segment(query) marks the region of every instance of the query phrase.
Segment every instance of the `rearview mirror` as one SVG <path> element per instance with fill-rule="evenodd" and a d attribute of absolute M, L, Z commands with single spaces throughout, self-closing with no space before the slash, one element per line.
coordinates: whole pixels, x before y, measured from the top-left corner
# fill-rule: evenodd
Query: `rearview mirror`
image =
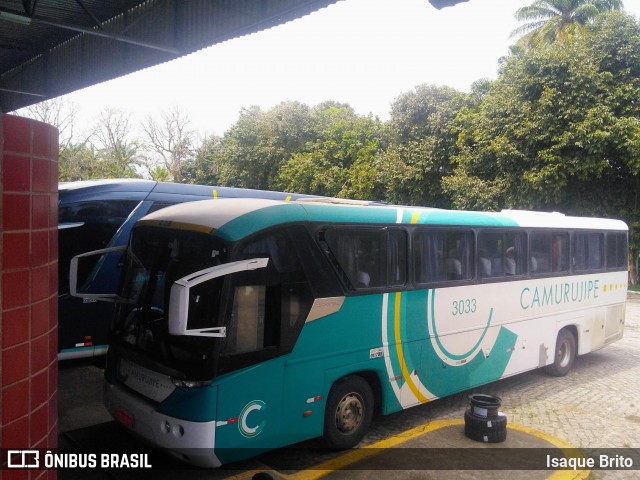
<path fill-rule="evenodd" d="M 256 258 L 252 259 L 233 262 L 197 271 L 178 280 L 172 285 L 170 293 L 168 328 L 170 334 L 209 337 L 226 337 L 226 327 L 194 328 L 189 328 L 190 289 L 205 282 L 227 275 L 238 272 L 254 270 L 267 267 L 268 258 Z"/>
<path fill-rule="evenodd" d="M 78 292 L 78 281 L 81 261 L 86 258 L 98 255 L 102 257 L 108 254 L 116 252 L 125 252 L 128 246 L 118 246 L 84 253 L 76 256 L 71 259 L 69 277 L 69 284 L 70 294 L 75 297 L 111 302 L 115 302 L 119 300 L 119 296 L 115 293 L 86 293 L 83 291 Z M 87 290 L 95 279 L 105 258 L 100 258 L 92 269 L 85 274 L 83 272 L 81 280 L 82 290 Z"/>

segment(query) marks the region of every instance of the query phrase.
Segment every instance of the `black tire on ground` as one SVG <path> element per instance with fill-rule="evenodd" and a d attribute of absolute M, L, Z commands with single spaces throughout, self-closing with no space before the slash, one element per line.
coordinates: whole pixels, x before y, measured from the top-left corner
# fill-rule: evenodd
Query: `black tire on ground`
<path fill-rule="evenodd" d="M 374 399 L 371 387 L 361 376 L 353 375 L 338 380 L 332 387 L 327 399 L 325 414 L 323 440 L 329 448 L 344 449 L 351 448 L 359 443 L 370 426 L 373 415 Z"/>
<path fill-rule="evenodd" d="M 505 428 L 507 424 L 507 415 L 501 414 L 491 417 L 483 417 L 474 415 L 470 409 L 466 410 L 464 415 L 465 425 L 475 430 L 486 431 L 493 429 Z"/>
<path fill-rule="evenodd" d="M 561 329 L 558 335 L 554 352 L 554 362 L 548 367 L 547 371 L 554 376 L 565 376 L 570 370 L 575 360 L 577 349 L 577 343 L 574 335 L 569 329 Z"/>
<path fill-rule="evenodd" d="M 476 393 L 469 396 L 471 413 L 479 417 L 483 417 L 488 418 L 497 416 L 499 408 L 501 405 L 501 400 L 498 396 Z"/>
<path fill-rule="evenodd" d="M 506 415 L 500 413 L 490 418 L 474 415 L 469 408 L 465 413 L 464 417 L 465 421 L 465 435 L 469 438 L 476 441 L 488 443 L 498 443 L 506 440 L 507 432 L 507 419 Z"/>
<path fill-rule="evenodd" d="M 475 429 L 466 424 L 465 425 L 465 435 L 469 438 L 476 441 L 487 443 L 497 443 L 502 442 L 506 440 L 507 432 L 506 424 L 502 427 L 498 428 L 492 428 L 487 430 L 483 430 Z"/>

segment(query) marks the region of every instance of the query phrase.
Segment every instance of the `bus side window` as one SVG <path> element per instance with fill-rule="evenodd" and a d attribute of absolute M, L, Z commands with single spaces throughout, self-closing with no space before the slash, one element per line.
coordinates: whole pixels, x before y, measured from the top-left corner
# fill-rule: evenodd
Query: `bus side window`
<path fill-rule="evenodd" d="M 608 233 L 606 238 L 607 246 L 607 252 L 606 259 L 607 269 L 612 270 L 626 270 L 628 267 L 628 248 L 627 233 Z"/>
<path fill-rule="evenodd" d="M 532 232 L 530 235 L 530 245 L 529 249 L 530 257 L 530 272 L 533 274 L 547 274 L 551 272 L 551 255 L 552 247 L 551 232 Z"/>
<path fill-rule="evenodd" d="M 513 276 L 522 275 L 525 271 L 525 251 L 526 247 L 525 234 L 522 232 L 501 232 L 483 231 L 479 233 L 478 246 L 479 271 L 481 278 L 494 278 L 506 276 Z"/>
<path fill-rule="evenodd" d="M 553 273 L 568 272 L 569 270 L 569 233 L 554 233 L 552 236 L 551 267 Z"/>
<path fill-rule="evenodd" d="M 603 247 L 604 239 L 602 234 L 598 233 L 576 233 L 573 235 L 572 250 L 573 268 L 577 271 L 590 271 L 600 270 L 604 264 Z"/>
<path fill-rule="evenodd" d="M 569 235 L 566 233 L 552 232 L 532 232 L 530 235 L 530 247 L 529 251 L 530 263 L 530 272 L 535 275 L 540 275 L 564 272 L 568 271 L 569 267 Z"/>
<path fill-rule="evenodd" d="M 334 259 L 334 264 L 340 273 L 346 276 L 345 282 L 349 290 L 362 290 L 380 288 L 387 288 L 404 285 L 407 277 L 407 233 L 401 229 L 377 228 L 368 227 L 360 228 L 346 227 L 344 228 L 329 228 L 324 233 L 324 240 L 328 248 L 328 256 Z"/>
<path fill-rule="evenodd" d="M 407 233 L 403 230 L 388 230 L 388 271 L 387 286 L 400 286 L 405 284 L 407 279 Z"/>
<path fill-rule="evenodd" d="M 162 209 L 176 204 L 176 202 L 165 202 L 155 201 L 149 209 L 147 213 L 146 212 L 147 215 L 155 212 Z"/>
<path fill-rule="evenodd" d="M 414 266 L 416 274 L 416 283 L 421 284 L 440 282 L 445 281 L 468 280 L 473 277 L 473 232 L 469 231 L 430 230 L 426 231 L 418 231 L 414 238 L 415 251 Z"/>

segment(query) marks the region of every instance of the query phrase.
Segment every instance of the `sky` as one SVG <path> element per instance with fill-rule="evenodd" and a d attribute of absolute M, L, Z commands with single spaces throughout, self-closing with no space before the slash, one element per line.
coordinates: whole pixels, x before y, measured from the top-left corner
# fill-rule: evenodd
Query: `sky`
<path fill-rule="evenodd" d="M 64 99 L 74 102 L 79 108 L 82 124 L 90 125 L 103 109 L 109 107 L 131 113 L 135 123 L 149 116 L 157 117 L 177 105 L 191 118 L 191 126 L 202 135 L 221 135 L 237 121 L 241 108 L 257 105 L 265 111 L 283 101 L 295 100 L 312 106 L 329 99 L 350 104 L 358 114 L 378 116 L 383 121 L 389 118 L 390 107 L 395 98 L 421 84 L 445 85 L 467 92 L 474 81 L 484 78 L 496 79 L 499 60 L 516 40 L 509 35 L 519 24 L 513 16 L 518 7 L 531 4 L 533 0 L 474 0 L 440 10 L 435 9 L 427 0 L 344 0 L 305 17 L 258 33 L 225 42 L 173 61 L 66 95 Z M 640 0 L 625 0 L 625 10 L 640 19 Z"/>

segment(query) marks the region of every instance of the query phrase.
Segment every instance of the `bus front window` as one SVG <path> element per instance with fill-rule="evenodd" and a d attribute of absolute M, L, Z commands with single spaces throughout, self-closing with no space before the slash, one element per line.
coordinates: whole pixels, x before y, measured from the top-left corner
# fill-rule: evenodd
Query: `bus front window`
<path fill-rule="evenodd" d="M 145 358 L 151 368 L 171 370 L 194 380 L 209 379 L 290 352 L 301 330 L 313 302 L 313 296 L 298 251 L 308 239 L 303 227 L 290 227 L 254 237 L 233 247 L 234 255 L 226 255 L 226 245 L 214 236 L 196 232 L 140 226 L 134 229 L 120 294 L 125 300 L 119 305 L 114 332 L 117 344 L 138 358 Z"/>
<path fill-rule="evenodd" d="M 211 377 L 214 366 L 214 352 L 216 339 L 206 338 L 189 338 L 169 334 L 167 320 L 171 287 L 175 281 L 193 272 L 211 267 L 224 262 L 226 255 L 226 248 L 219 239 L 211 235 L 179 230 L 144 227 L 138 227 L 133 232 L 129 251 L 127 255 L 120 295 L 124 301 L 118 305 L 113 333 L 117 342 L 138 353 L 142 353 L 153 361 L 168 368 L 200 377 Z M 192 311 L 198 322 L 216 326 L 222 324 L 219 317 L 222 280 L 217 280 L 197 286 L 193 291 L 198 300 Z"/>

